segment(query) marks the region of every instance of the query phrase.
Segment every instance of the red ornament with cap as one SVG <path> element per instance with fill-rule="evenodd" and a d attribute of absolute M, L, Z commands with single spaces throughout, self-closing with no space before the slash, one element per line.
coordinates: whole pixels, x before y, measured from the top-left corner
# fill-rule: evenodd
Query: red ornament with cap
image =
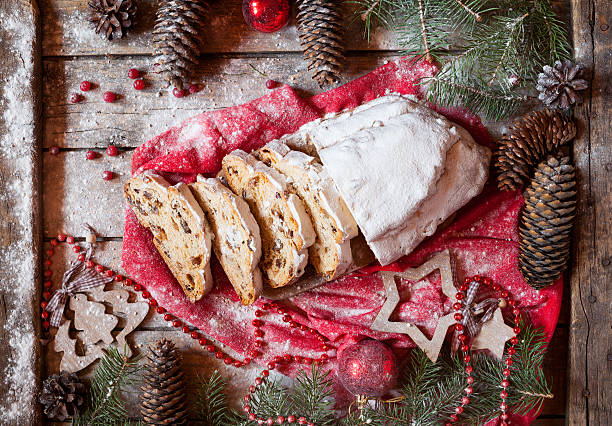
<path fill-rule="evenodd" d="M 290 13 L 290 5 L 289 0 L 244 0 L 242 8 L 245 21 L 252 28 L 258 31 L 269 33 L 278 31 L 288 24 Z"/>

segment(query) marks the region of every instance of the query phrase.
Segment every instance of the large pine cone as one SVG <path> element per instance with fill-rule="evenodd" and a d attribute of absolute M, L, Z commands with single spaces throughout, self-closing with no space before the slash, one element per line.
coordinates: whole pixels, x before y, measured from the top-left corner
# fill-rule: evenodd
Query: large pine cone
<path fill-rule="evenodd" d="M 153 34 L 155 62 L 155 72 L 161 73 L 168 84 L 182 90 L 184 83 L 190 80 L 198 64 L 201 46 L 203 42 L 203 30 L 208 8 L 207 2 L 203 0 L 163 0 L 157 12 L 157 18 Z"/>
<path fill-rule="evenodd" d="M 576 127 L 574 121 L 558 112 L 552 112 L 548 110 L 533 112 L 515 121 L 507 134 L 503 136 L 495 154 L 495 165 L 497 173 L 498 189 L 511 191 L 523 187 L 531 178 L 533 168 L 549 155 L 555 154 L 560 147 L 566 144 L 576 136 Z"/>
<path fill-rule="evenodd" d="M 43 412 L 48 418 L 63 421 L 78 414 L 80 408 L 84 402 L 85 387 L 76 374 L 63 371 L 59 374 L 54 374 L 43 381 L 41 394 L 38 401 L 44 406 Z"/>
<path fill-rule="evenodd" d="M 519 231 L 520 239 L 519 268 L 526 282 L 534 288 L 539 289 L 552 284 L 558 279 L 565 268 L 570 255 L 570 249 L 571 231 L 575 217 L 576 197 L 576 186 L 574 169 L 568 157 L 564 157 L 559 160 L 550 155 L 547 160 L 539 164 L 534 177 L 530 186 L 526 191 L 525 206 L 520 219 Z"/>
<path fill-rule="evenodd" d="M 343 2 L 331 0 L 299 0 L 298 4 L 297 27 L 303 50 L 304 58 L 309 62 L 308 69 L 313 71 L 313 78 L 321 87 L 338 82 L 344 60 L 344 45 L 341 6 Z"/>
<path fill-rule="evenodd" d="M 536 88 L 540 92 L 539 98 L 547 107 L 556 108 L 567 109 L 571 106 L 582 101 L 582 98 L 578 92 L 587 88 L 588 84 L 586 80 L 579 78 L 582 71 L 582 66 L 567 60 L 563 62 L 557 60 L 552 67 L 548 65 L 543 67 L 543 72 L 538 75 L 538 82 Z"/>
<path fill-rule="evenodd" d="M 187 423 L 186 397 L 181 368 L 181 354 L 172 342 L 166 339 L 162 339 L 150 347 L 150 352 L 143 379 L 141 399 L 141 412 L 145 424 L 158 425 L 182 425 Z"/>
<path fill-rule="evenodd" d="M 91 14 L 90 21 L 96 25 L 95 32 L 108 40 L 122 38 L 125 33 L 125 30 L 132 27 L 134 23 L 134 19 L 136 12 L 136 7 L 131 0 L 94 0 L 89 3 Z"/>

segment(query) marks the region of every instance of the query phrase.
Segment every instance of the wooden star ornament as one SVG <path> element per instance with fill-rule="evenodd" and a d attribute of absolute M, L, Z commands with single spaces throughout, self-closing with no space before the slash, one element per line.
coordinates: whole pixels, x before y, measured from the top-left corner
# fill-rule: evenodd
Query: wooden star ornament
<path fill-rule="evenodd" d="M 506 341 L 515 336 L 513 328 L 505 324 L 502 313 L 501 308 L 498 307 L 494 312 L 493 317 L 483 324 L 482 325 L 480 331 L 475 337 L 472 343 L 472 349 L 476 350 L 481 349 L 489 349 L 493 355 L 500 359 L 502 358 Z"/>
<path fill-rule="evenodd" d="M 452 302 L 456 301 L 455 295 L 456 291 L 454 284 L 454 272 L 449 251 L 445 250 L 417 268 L 409 268 L 402 272 L 381 272 L 387 298 L 370 328 L 377 331 L 406 334 L 411 338 L 418 347 L 422 349 L 432 362 L 436 362 L 442 345 L 449 327 L 455 323 L 453 312 L 439 318 L 433 337 L 429 339 L 413 324 L 409 323 L 388 321 L 391 315 L 400 300 L 396 282 L 396 278 L 404 278 L 415 282 L 423 279 L 436 270 L 440 270 L 442 291 Z"/>

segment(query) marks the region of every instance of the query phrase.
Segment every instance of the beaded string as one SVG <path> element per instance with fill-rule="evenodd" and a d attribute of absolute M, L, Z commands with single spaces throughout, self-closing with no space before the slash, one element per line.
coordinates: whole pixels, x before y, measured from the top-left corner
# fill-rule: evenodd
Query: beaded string
<path fill-rule="evenodd" d="M 464 390 L 465 394 L 461 400 L 461 404 L 455 407 L 455 413 L 450 415 L 450 422 L 445 424 L 450 425 L 454 422 L 458 421 L 459 417 L 463 412 L 465 406 L 469 404 L 470 400 L 470 396 L 473 392 L 472 384 L 474 383 L 474 379 L 472 375 L 473 367 L 471 364 L 471 344 L 468 340 L 467 336 L 464 332 L 464 327 L 462 323 L 463 315 L 461 312 L 465 307 L 463 301 L 466 296 L 466 292 L 473 283 L 479 283 L 491 288 L 496 294 L 499 300 L 499 308 L 512 307 L 512 312 L 514 316 L 514 326 L 513 331 L 515 335 L 510 340 L 510 345 L 506 352 L 507 356 L 504 361 L 506 366 L 502 373 L 504 378 L 500 383 L 502 390 L 500 393 L 501 402 L 499 406 L 501 413 L 499 417 L 501 421 L 500 426 L 507 426 L 508 415 L 507 413 L 508 405 L 506 401 L 508 396 L 507 388 L 510 386 L 509 378 L 511 374 L 510 368 L 513 363 L 512 356 L 517 352 L 515 347 L 518 342 L 518 335 L 521 331 L 520 325 L 521 313 L 515 300 L 510 298 L 509 292 L 501 289 L 499 284 L 493 283 L 491 279 L 475 275 L 476 276 L 466 278 L 460 286 L 455 296 L 457 300 L 453 305 L 455 311 L 454 318 L 456 322 L 455 326 L 460 344 L 460 349 L 463 354 L 463 360 L 466 364 L 465 369 L 467 386 Z"/>
<path fill-rule="evenodd" d="M 275 370 L 279 364 L 323 365 L 329 358 L 328 351 L 335 349 L 326 338 L 316 330 L 295 321 L 287 309 L 274 302 L 270 303 L 263 303 L 261 309 L 257 309 L 254 313 L 255 317 L 252 321 L 255 348 L 248 351 L 249 356 L 241 360 L 235 359 L 215 346 L 213 342 L 205 337 L 203 332 L 195 327 L 190 327 L 179 318 L 171 314 L 155 300 L 142 284 L 138 283 L 86 258 L 83 248 L 76 244 L 74 237 L 61 234 L 50 241 L 51 247 L 45 251 L 44 269 L 43 274 L 44 278 L 41 311 L 43 334 L 47 338 L 50 326 L 49 320 L 50 314 L 47 310 L 48 302 L 52 296 L 52 282 L 51 259 L 54 253 L 54 248 L 64 242 L 70 245 L 73 252 L 78 255 L 77 260 L 85 263 L 86 268 L 95 268 L 96 272 L 103 274 L 126 287 L 130 287 L 141 295 L 155 311 L 175 328 L 180 328 L 183 333 L 189 334 L 192 339 L 197 340 L 201 347 L 229 366 L 239 368 L 249 365 L 253 359 L 258 358 L 264 354 L 259 350 L 265 345 L 262 327 L 264 323 L 263 319 L 264 315 L 282 315 L 282 322 L 286 323 L 291 328 L 313 335 L 318 340 L 322 354 L 317 358 L 312 358 L 296 355 L 284 354 L 273 359 L 254 381 L 255 384 L 249 387 L 249 393 L 245 395 L 243 409 L 248 415 L 249 420 L 255 421 L 260 425 L 268 425 L 290 423 L 297 423 L 301 425 L 314 426 L 306 417 L 293 415 L 279 416 L 275 419 L 257 417 L 249 403 L 251 396 L 264 382 L 269 376 L 271 370 Z"/>

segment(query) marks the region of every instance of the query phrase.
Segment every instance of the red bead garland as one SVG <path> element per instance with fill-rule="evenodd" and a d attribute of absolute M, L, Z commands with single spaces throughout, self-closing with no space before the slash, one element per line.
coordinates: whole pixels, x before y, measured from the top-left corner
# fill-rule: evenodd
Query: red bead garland
<path fill-rule="evenodd" d="M 249 365 L 252 359 L 263 355 L 258 351 L 252 348 L 242 361 L 233 359 L 230 355 L 225 354 L 210 341 L 202 336 L 202 332 L 196 329 L 192 329 L 181 320 L 166 311 L 141 284 L 134 283 L 132 279 L 126 278 L 110 269 L 85 259 L 85 255 L 81 253 L 82 248 L 75 244 L 75 237 L 59 234 L 56 239 L 51 240 L 50 245 L 55 248 L 61 242 L 65 242 L 72 246 L 72 252 L 79 254 L 77 261 L 84 262 L 87 268 L 94 268 L 97 273 L 103 274 L 108 277 L 113 277 L 114 281 L 122 284 L 127 287 L 133 287 L 134 291 L 141 292 L 142 298 L 147 300 L 150 305 L 155 307 L 156 312 L 160 315 L 175 328 L 180 328 L 183 333 L 190 335 L 192 339 L 197 340 L 202 348 L 216 357 L 223 360 L 226 365 L 238 368 Z M 264 323 L 261 318 L 265 315 L 281 315 L 283 322 L 289 323 L 290 327 L 312 334 L 320 343 L 323 354 L 318 358 L 305 358 L 288 354 L 274 357 L 273 361 L 267 363 L 267 367 L 255 380 L 255 385 L 248 388 L 250 393 L 255 392 L 257 387 L 262 385 L 272 370 L 277 369 L 280 364 L 301 363 L 308 365 L 315 364 L 320 365 L 328 360 L 329 356 L 326 352 L 333 349 L 325 337 L 316 330 L 295 322 L 286 309 L 274 303 L 263 303 L 262 307 L 254 312 L 255 318 L 252 322 L 254 329 L 254 335 L 259 338 L 263 337 L 265 333 L 262 329 Z M 43 332 L 48 333 L 50 326 L 48 319 L 51 313 L 47 311 L 48 301 L 52 295 L 50 290 L 52 286 L 51 277 L 51 258 L 54 253 L 54 249 L 48 249 L 46 253 L 46 258 L 43 263 L 45 267 L 43 274 L 46 279 L 44 283 L 43 301 L 41 303 L 41 313 Z M 260 424 L 271 424 L 275 422 L 279 424 L 296 422 L 310 426 L 315 424 L 302 417 L 297 418 L 293 415 L 279 416 L 275 419 L 270 418 L 264 419 L 253 413 L 250 405 L 246 404 L 242 408 L 248 414 L 250 420 L 256 421 Z M 264 347 L 264 342 L 258 339 L 253 342 L 256 348 Z M 246 403 L 251 399 L 248 393 L 244 399 Z"/>
<path fill-rule="evenodd" d="M 513 364 L 512 356 L 516 353 L 515 347 L 518 342 L 518 335 L 522 329 L 519 327 L 520 319 L 520 310 L 516 305 L 516 301 L 509 298 L 509 292 L 500 288 L 499 284 L 493 283 L 491 279 L 475 275 L 476 276 L 466 278 L 464 282 L 459 288 L 455 296 L 458 301 L 452 305 L 456 312 L 454 316 L 456 321 L 455 328 L 458 334 L 458 338 L 461 343 L 460 348 L 464 355 L 463 359 L 466 365 L 465 370 L 467 375 L 466 380 L 468 385 L 464 390 L 466 396 L 461 399 L 461 404 L 455 408 L 455 413 L 450 416 L 449 425 L 458 420 L 458 415 L 462 414 L 465 406 L 469 404 L 469 396 L 473 391 L 472 385 L 475 379 L 471 375 L 473 368 L 470 363 L 472 358 L 470 352 L 470 346 L 462 324 L 463 316 L 461 312 L 464 308 L 462 301 L 466 296 L 465 292 L 469 289 L 469 286 L 476 282 L 489 287 L 496 292 L 501 306 L 512 306 L 513 310 L 515 327 L 513 329 L 515 336 L 510 339 L 510 346 L 507 351 L 508 356 L 504 360 L 505 365 L 509 367 Z M 506 426 L 508 404 L 507 403 L 508 392 L 506 390 L 510 384 L 508 378 L 511 374 L 510 368 L 505 368 L 502 373 L 504 377 L 500 384 L 504 390 L 500 393 L 501 402 L 499 407 L 501 411 L 500 418 L 502 426 Z"/>

